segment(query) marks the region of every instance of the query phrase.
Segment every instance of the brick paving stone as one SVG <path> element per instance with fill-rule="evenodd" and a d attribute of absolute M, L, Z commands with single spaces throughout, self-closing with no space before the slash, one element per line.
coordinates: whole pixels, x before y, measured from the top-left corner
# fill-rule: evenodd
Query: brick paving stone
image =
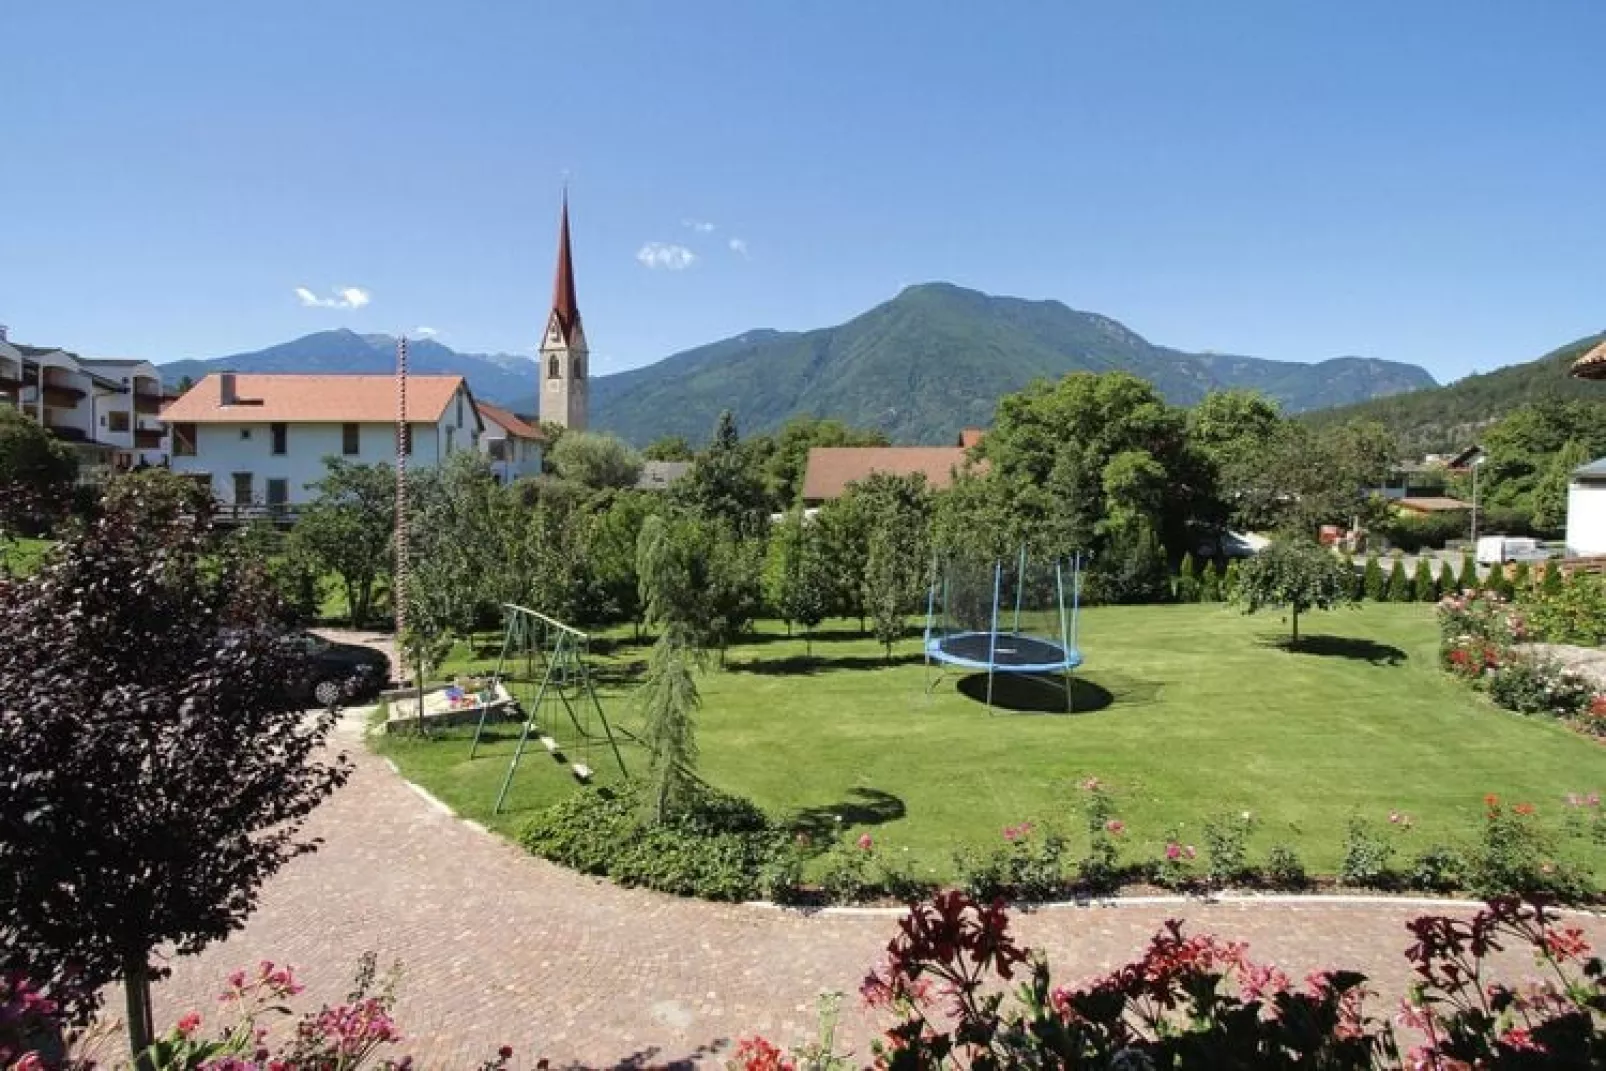
<path fill-rule="evenodd" d="M 738 1037 L 759 1032 L 788 1045 L 812 1038 L 818 993 L 843 990 L 842 1042 L 863 1057 L 880 1019 L 857 1003 L 856 987 L 896 929 L 891 914 L 813 913 L 707 903 L 622 888 L 556 867 L 430 806 L 360 741 L 361 723 L 346 718 L 335 739 L 357 762 L 352 781 L 314 814 L 307 831 L 325 841 L 320 852 L 290 863 L 264 890 L 260 907 L 241 932 L 193 957 L 179 958 L 155 994 L 158 1023 L 169 1023 L 189 1008 L 209 1009 L 227 973 L 265 958 L 293 964 L 309 986 L 303 1004 L 341 999 L 359 955 L 368 950 L 405 966 L 396 1013 L 421 1067 L 472 1067 L 503 1043 L 514 1045 L 524 1068 L 538 1055 L 586 1067 L 711 1062 Z M 1248 941 L 1254 958 L 1277 963 L 1292 975 L 1338 964 L 1366 971 L 1391 1003 L 1407 983 L 1405 921 L 1425 910 L 1385 901 L 1370 904 L 1234 902 L 1053 908 L 1017 913 L 1017 936 L 1048 954 L 1061 981 L 1077 980 L 1129 960 L 1168 917 L 1183 917 L 1191 929 Z M 1583 925 L 1597 944 L 1606 941 L 1606 921 L 1591 916 Z M 1509 962 L 1513 978 L 1531 971 L 1531 963 Z"/>

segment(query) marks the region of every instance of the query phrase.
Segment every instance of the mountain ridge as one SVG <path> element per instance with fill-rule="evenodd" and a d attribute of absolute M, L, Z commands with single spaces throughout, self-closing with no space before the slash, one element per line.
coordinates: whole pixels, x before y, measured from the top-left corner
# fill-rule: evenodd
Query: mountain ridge
<path fill-rule="evenodd" d="M 795 414 L 829 417 L 883 430 L 896 442 L 947 442 L 964 426 L 990 424 L 997 399 L 1040 378 L 1054 379 L 1072 371 L 1129 371 L 1151 381 L 1172 402 L 1190 405 L 1212 388 L 1258 388 L 1294 412 L 1437 384 L 1419 366 L 1348 355 L 1310 364 L 1223 353 L 1194 353 L 1155 344 L 1111 316 L 1074 309 L 1056 300 L 995 296 L 945 283 L 922 283 L 837 325 L 798 331 L 757 328 L 667 356 L 657 362 L 591 380 L 591 424 L 640 445 L 671 433 L 701 442 L 723 408 L 733 410 L 745 432 L 771 431 Z M 169 381 L 217 370 L 386 372 L 394 367 L 394 339 L 337 328 L 229 357 L 162 365 Z M 409 344 L 410 368 L 423 373 L 465 374 L 477 396 L 530 413 L 536 407 L 539 370 L 535 360 L 518 355 L 461 353 L 427 338 Z"/>

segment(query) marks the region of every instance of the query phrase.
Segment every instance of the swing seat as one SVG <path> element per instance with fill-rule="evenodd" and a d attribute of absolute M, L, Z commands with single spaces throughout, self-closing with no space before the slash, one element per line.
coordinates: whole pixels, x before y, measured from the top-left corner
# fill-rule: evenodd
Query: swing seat
<path fill-rule="evenodd" d="M 589 782 L 592 776 L 592 771 L 590 767 L 583 763 L 577 762 L 572 764 L 572 770 L 576 779 L 582 782 Z"/>
<path fill-rule="evenodd" d="M 555 753 L 558 749 L 558 743 L 554 738 L 548 735 L 540 735 L 539 740 L 542 745 L 548 752 Z"/>

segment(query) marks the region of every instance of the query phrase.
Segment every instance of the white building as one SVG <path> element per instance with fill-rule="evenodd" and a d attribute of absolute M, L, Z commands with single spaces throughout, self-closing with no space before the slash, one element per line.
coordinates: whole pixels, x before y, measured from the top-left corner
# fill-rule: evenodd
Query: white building
<path fill-rule="evenodd" d="M 1567 553 L 1571 556 L 1595 556 L 1606 555 L 1606 458 L 1600 458 L 1575 470 L 1569 484 L 1566 532 Z"/>
<path fill-rule="evenodd" d="M 11 343 L 0 327 L 0 405 L 15 406 L 78 451 L 82 475 L 91 478 L 106 470 L 161 464 L 167 456 L 166 432 L 160 418 L 163 396 L 159 372 L 149 361 L 83 358 L 65 350 Z"/>
<path fill-rule="evenodd" d="M 544 436 L 539 428 L 505 408 L 478 400 L 476 406 L 484 427 L 479 445 L 499 483 L 506 485 L 520 478 L 538 476 L 542 470 Z"/>
<path fill-rule="evenodd" d="M 302 374 L 239 374 L 224 372 L 208 374 L 162 413 L 172 435 L 172 470 L 206 478 L 218 503 L 241 511 L 289 512 L 316 497 L 307 487 L 324 476 L 326 456 L 358 463 L 396 463 L 397 379 L 388 375 Z M 419 375 L 407 377 L 409 466 L 432 469 L 457 450 L 477 450 L 482 424 L 466 382 L 461 376 Z"/>

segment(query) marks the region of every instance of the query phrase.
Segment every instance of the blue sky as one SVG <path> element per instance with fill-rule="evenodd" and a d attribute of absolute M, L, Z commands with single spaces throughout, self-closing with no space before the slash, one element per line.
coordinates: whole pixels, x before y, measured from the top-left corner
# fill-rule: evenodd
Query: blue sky
<path fill-rule="evenodd" d="M 570 179 L 580 303 L 599 370 L 619 370 L 753 327 L 808 328 L 842 321 L 916 282 L 938 279 L 1110 314 L 1157 343 L 1306 361 L 1350 353 L 1419 362 L 1442 379 L 1515 362 L 1606 326 L 1606 104 L 1599 88 L 1606 5 L 1595 0 L 1295 3 L 1286 0 L 1149 2 L 595 3 L 348 1 L 330 4 L 60 2 L 0 5 L 7 66 L 0 95 L 0 315 L 15 339 L 159 361 L 240 352 L 334 325 L 388 333 L 428 326 L 459 350 L 520 351 L 537 342 L 549 303 L 559 185 Z M 356 287 L 368 298 L 359 308 L 306 306 L 296 288 L 325 303 Z"/>

